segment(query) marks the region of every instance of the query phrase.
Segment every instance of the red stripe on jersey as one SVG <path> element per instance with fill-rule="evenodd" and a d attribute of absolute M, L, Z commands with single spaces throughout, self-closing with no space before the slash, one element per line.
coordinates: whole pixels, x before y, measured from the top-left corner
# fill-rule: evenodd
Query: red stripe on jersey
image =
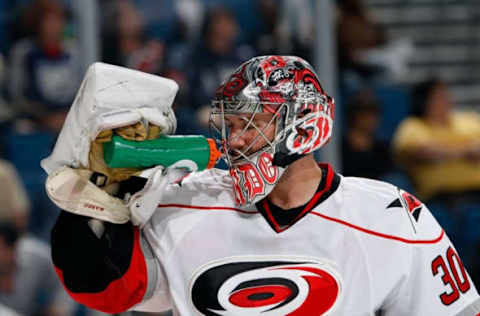
<path fill-rule="evenodd" d="M 89 307 L 106 313 L 110 313 L 114 314 L 124 312 L 141 301 L 145 294 L 147 287 L 147 269 L 143 253 L 142 254 L 140 243 L 140 236 L 138 228 L 134 228 L 134 246 L 130 265 L 126 273 L 120 278 L 110 283 L 106 289 L 100 292 L 92 293 L 75 293 L 70 291 L 65 287 L 66 290 L 74 300 Z M 55 266 L 55 269 L 63 285 L 64 283 L 63 272 Z"/>
<path fill-rule="evenodd" d="M 205 210 L 225 210 L 234 211 L 247 214 L 251 214 L 258 213 L 258 211 L 248 211 L 240 209 L 230 207 L 204 206 L 191 205 L 177 204 L 160 204 L 156 207 L 163 208 L 174 207 L 190 209 Z"/>
<path fill-rule="evenodd" d="M 278 233 L 283 231 L 275 220 L 270 209 L 266 198 L 262 201 L 263 205 L 264 210 L 265 208 L 265 214 L 266 212 L 269 221 L 273 224 L 274 228 L 274 230 Z M 284 228 L 287 229 L 288 227 Z"/>
<path fill-rule="evenodd" d="M 438 237 L 434 239 L 428 240 L 413 240 L 400 237 L 391 235 L 389 235 L 374 231 L 364 228 L 358 226 L 336 218 L 331 217 L 312 211 L 311 213 L 327 220 L 335 222 L 349 227 L 359 231 L 379 237 L 394 240 L 405 243 L 414 244 L 431 244 L 439 242 L 443 237 L 445 233 L 443 229 Z"/>

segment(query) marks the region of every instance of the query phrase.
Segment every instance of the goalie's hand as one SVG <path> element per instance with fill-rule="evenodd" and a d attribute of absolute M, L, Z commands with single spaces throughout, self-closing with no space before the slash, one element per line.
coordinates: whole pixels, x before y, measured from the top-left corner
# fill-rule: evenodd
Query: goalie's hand
<path fill-rule="evenodd" d="M 49 175 L 46 182 L 46 190 L 49 197 L 57 206 L 64 210 L 78 215 L 82 215 L 117 224 L 121 224 L 130 221 L 136 226 L 142 227 L 154 213 L 166 187 L 184 174 L 184 170 L 169 168 L 158 167 L 148 170 L 150 174 L 148 178 L 135 177 L 123 182 L 113 184 L 100 188 L 92 182 L 92 175 L 96 174 L 89 170 L 64 167 Z"/>

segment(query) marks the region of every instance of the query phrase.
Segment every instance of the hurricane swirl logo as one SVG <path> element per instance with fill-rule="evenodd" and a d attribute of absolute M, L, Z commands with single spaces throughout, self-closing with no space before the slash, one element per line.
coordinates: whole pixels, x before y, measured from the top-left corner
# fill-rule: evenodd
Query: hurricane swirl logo
<path fill-rule="evenodd" d="M 313 118 L 303 123 L 300 127 L 304 132 L 301 134 L 297 132 L 293 133 L 288 136 L 286 141 L 286 145 L 289 150 L 293 152 L 302 154 L 310 150 L 320 137 L 321 135 L 319 126 L 318 118 Z"/>
<path fill-rule="evenodd" d="M 243 261 L 238 258 L 231 258 L 227 261 L 211 263 L 195 274 L 191 284 L 191 296 L 192 302 L 197 311 L 204 315 L 263 315 L 267 316 L 280 315 L 298 316 L 303 315 L 327 315 L 338 305 L 341 295 L 341 284 L 339 275 L 331 264 L 317 262 L 310 260 L 300 261 L 284 260 L 253 260 Z"/>

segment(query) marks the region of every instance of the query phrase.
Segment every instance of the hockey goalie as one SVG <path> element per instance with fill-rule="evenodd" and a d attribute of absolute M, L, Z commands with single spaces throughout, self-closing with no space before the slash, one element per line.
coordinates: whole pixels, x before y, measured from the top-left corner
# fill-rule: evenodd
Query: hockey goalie
<path fill-rule="evenodd" d="M 445 315 L 480 316 L 479 295 L 455 248 L 424 204 L 413 195 L 388 183 L 361 178 L 344 177 L 326 163 L 318 163 L 312 155 L 329 141 L 333 130 L 335 103 L 322 87 L 314 70 L 307 61 L 295 56 L 261 56 L 245 61 L 220 84 L 211 104 L 211 130 L 229 170 L 212 169 L 190 172 L 160 164 L 147 168 L 111 168 L 104 163 L 103 144 L 115 137 L 142 142 L 175 132 L 176 120 L 171 108 L 178 86 L 171 80 L 101 63 L 91 66 L 72 106 L 52 154 L 41 163 L 48 175 L 46 187 L 49 197 L 63 209 L 52 232 L 52 259 L 58 275 L 70 295 L 82 304 L 107 313 L 117 313 L 129 310 L 153 312 L 172 310 L 175 315 L 373 315 L 404 316 Z"/>

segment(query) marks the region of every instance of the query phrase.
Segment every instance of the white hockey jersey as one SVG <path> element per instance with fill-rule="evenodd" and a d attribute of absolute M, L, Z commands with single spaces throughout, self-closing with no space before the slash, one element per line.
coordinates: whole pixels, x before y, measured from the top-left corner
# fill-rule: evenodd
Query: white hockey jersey
<path fill-rule="evenodd" d="M 226 172 L 215 169 L 192 174 L 168 188 L 155 214 L 142 230 L 143 248 L 152 250 L 152 256 L 147 259 L 149 287 L 143 301 L 132 309 L 142 311 L 158 311 L 173 309 L 175 315 L 393 315 L 452 315 L 471 316 L 480 315 L 480 302 L 478 294 L 453 245 L 424 204 L 408 193 L 384 182 L 338 175 L 328 166 L 322 166 L 325 175 L 313 199 L 287 219 L 283 214 L 290 212 L 274 212 L 269 204 L 241 208 L 235 207 L 233 192 Z"/>

